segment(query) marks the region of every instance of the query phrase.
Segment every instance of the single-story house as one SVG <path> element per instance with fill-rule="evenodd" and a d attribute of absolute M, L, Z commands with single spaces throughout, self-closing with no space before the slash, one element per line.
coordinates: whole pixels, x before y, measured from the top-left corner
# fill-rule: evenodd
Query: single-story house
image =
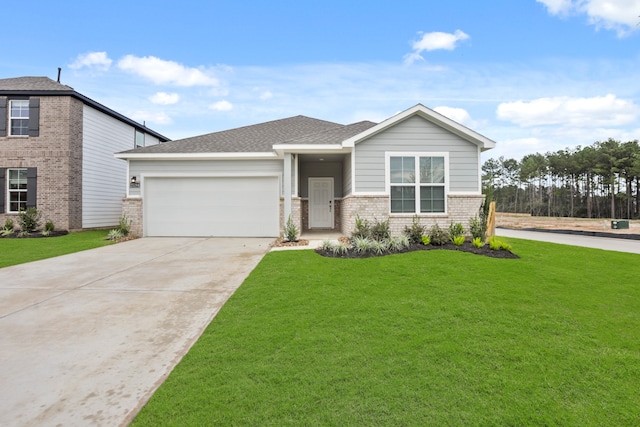
<path fill-rule="evenodd" d="M 348 234 L 353 230 L 356 217 L 380 221 L 389 219 L 392 233 L 399 235 L 417 214 L 423 225 L 461 223 L 466 227 L 470 218 L 475 217 L 484 198 L 481 192 L 481 152 L 495 147 L 494 141 L 422 105 L 418 104 L 377 124 L 367 121 L 346 125 L 299 116 L 183 139 L 117 153 L 116 157 L 127 161 L 130 184 L 122 211 L 132 222 L 132 232 L 145 236 L 193 236 L 276 237 L 280 235 L 289 216 L 303 233 L 309 230 L 333 230 Z"/>

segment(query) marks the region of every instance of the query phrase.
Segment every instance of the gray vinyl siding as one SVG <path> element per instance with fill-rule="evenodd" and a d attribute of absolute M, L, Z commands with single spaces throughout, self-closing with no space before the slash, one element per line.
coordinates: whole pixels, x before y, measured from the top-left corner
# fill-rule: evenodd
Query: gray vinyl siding
<path fill-rule="evenodd" d="M 385 192 L 385 152 L 449 152 L 449 192 L 479 192 L 479 151 L 476 145 L 418 116 L 413 116 L 378 134 L 357 144 L 354 149 L 355 155 L 355 184 L 354 193 Z"/>
<path fill-rule="evenodd" d="M 83 146 L 82 169 L 82 228 L 107 227 L 117 225 L 122 213 L 122 199 L 126 193 L 126 162 L 115 158 L 114 153 L 132 148 L 134 140 L 134 128 L 89 106 L 83 105 Z"/>
<path fill-rule="evenodd" d="M 351 174 L 352 168 L 351 161 L 351 152 L 345 156 L 343 163 L 343 196 L 350 195 L 352 190 L 352 183 Z"/>
<path fill-rule="evenodd" d="M 258 176 L 262 174 L 269 176 L 278 175 L 280 183 L 280 192 L 282 196 L 282 186 L 283 162 L 280 158 L 272 160 L 155 160 L 151 161 L 131 160 L 129 167 L 129 174 L 143 180 L 142 185 L 144 185 L 144 179 L 145 175 L 161 176 L 178 176 L 182 174 L 186 176 L 198 176 L 217 175 L 240 176 L 244 174 L 248 176 Z M 141 188 L 130 188 L 129 192 L 130 196 L 141 196 Z"/>

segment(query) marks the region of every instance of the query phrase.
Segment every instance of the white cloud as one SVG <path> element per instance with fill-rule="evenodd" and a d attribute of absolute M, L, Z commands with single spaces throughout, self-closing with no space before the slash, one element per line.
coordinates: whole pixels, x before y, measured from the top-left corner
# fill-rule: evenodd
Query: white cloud
<path fill-rule="evenodd" d="M 272 92 L 268 91 L 264 91 L 261 93 L 259 98 L 262 100 L 267 100 L 272 98 L 273 96 Z"/>
<path fill-rule="evenodd" d="M 465 109 L 443 106 L 434 107 L 433 110 L 467 127 L 472 128 L 478 124 L 473 120 L 472 120 L 470 115 Z"/>
<path fill-rule="evenodd" d="M 589 23 L 595 25 L 597 29 L 602 28 L 616 31 L 619 37 L 623 37 L 640 28 L 637 24 L 640 13 L 640 0 L 536 0 L 545 5 L 550 14 L 554 15 L 585 14 L 589 17 Z"/>
<path fill-rule="evenodd" d="M 233 105 L 229 102 L 225 100 L 223 100 L 209 105 L 209 109 L 217 111 L 228 111 L 233 109 Z"/>
<path fill-rule="evenodd" d="M 99 71 L 108 71 L 111 65 L 112 61 L 108 56 L 106 52 L 90 52 L 85 54 L 81 54 L 77 56 L 74 62 L 69 65 L 70 68 L 73 69 L 87 68 Z"/>
<path fill-rule="evenodd" d="M 149 98 L 152 103 L 162 105 L 168 105 L 175 104 L 179 101 L 180 97 L 177 93 L 158 92 Z"/>
<path fill-rule="evenodd" d="M 131 118 L 139 122 L 148 122 L 157 124 L 161 125 L 165 125 L 172 124 L 173 121 L 166 113 L 162 112 L 137 111 L 131 114 Z"/>
<path fill-rule="evenodd" d="M 502 103 L 497 107 L 497 117 L 502 120 L 510 121 L 524 127 L 549 125 L 594 127 L 609 126 L 620 126 L 632 123 L 639 117 L 639 107 L 631 101 L 617 98 L 614 94 L 599 97 L 583 98 L 557 97 L 536 99 L 529 102 L 521 101 Z"/>
<path fill-rule="evenodd" d="M 133 55 L 127 55 L 118 61 L 118 67 L 123 70 L 140 76 L 150 80 L 156 84 L 167 84 L 186 87 L 193 86 L 217 86 L 220 82 L 203 68 L 190 68 L 176 62 L 163 60 L 153 56 L 141 57 L 137 57 Z"/>
<path fill-rule="evenodd" d="M 421 54 L 423 51 L 444 50 L 453 50 L 457 47 L 457 43 L 470 38 L 467 34 L 460 30 L 457 30 L 453 33 L 436 32 L 424 33 L 421 39 L 413 42 L 412 44 L 413 52 L 405 55 L 404 60 L 405 64 L 410 64 L 418 60 L 422 60 L 424 59 Z"/>

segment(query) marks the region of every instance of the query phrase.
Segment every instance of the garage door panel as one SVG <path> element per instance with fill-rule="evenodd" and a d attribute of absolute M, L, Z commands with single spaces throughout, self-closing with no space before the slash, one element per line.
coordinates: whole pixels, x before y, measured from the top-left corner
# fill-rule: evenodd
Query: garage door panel
<path fill-rule="evenodd" d="M 279 194 L 277 177 L 256 177 L 246 178 L 226 177 L 204 178 L 187 177 L 183 178 L 145 178 L 144 203 L 145 236 L 211 236 L 240 237 L 276 237 L 279 233 Z"/>

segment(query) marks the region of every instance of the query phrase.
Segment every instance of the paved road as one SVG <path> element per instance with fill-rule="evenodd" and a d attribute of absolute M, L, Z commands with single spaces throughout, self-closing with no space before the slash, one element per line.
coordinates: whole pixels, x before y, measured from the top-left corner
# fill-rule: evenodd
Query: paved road
<path fill-rule="evenodd" d="M 196 340 L 224 303 L 261 259 L 273 239 L 244 239 L 144 238 L 101 248 L 36 262 L 0 269 L 0 426 L 115 426 L 127 424 Z"/>
<path fill-rule="evenodd" d="M 496 231 L 497 236 L 509 237 L 549 242 L 577 246 L 581 246 L 607 250 L 640 254 L 640 240 L 633 240 L 618 238 L 614 238 L 587 236 L 546 232 L 530 231 L 497 228 Z"/>

